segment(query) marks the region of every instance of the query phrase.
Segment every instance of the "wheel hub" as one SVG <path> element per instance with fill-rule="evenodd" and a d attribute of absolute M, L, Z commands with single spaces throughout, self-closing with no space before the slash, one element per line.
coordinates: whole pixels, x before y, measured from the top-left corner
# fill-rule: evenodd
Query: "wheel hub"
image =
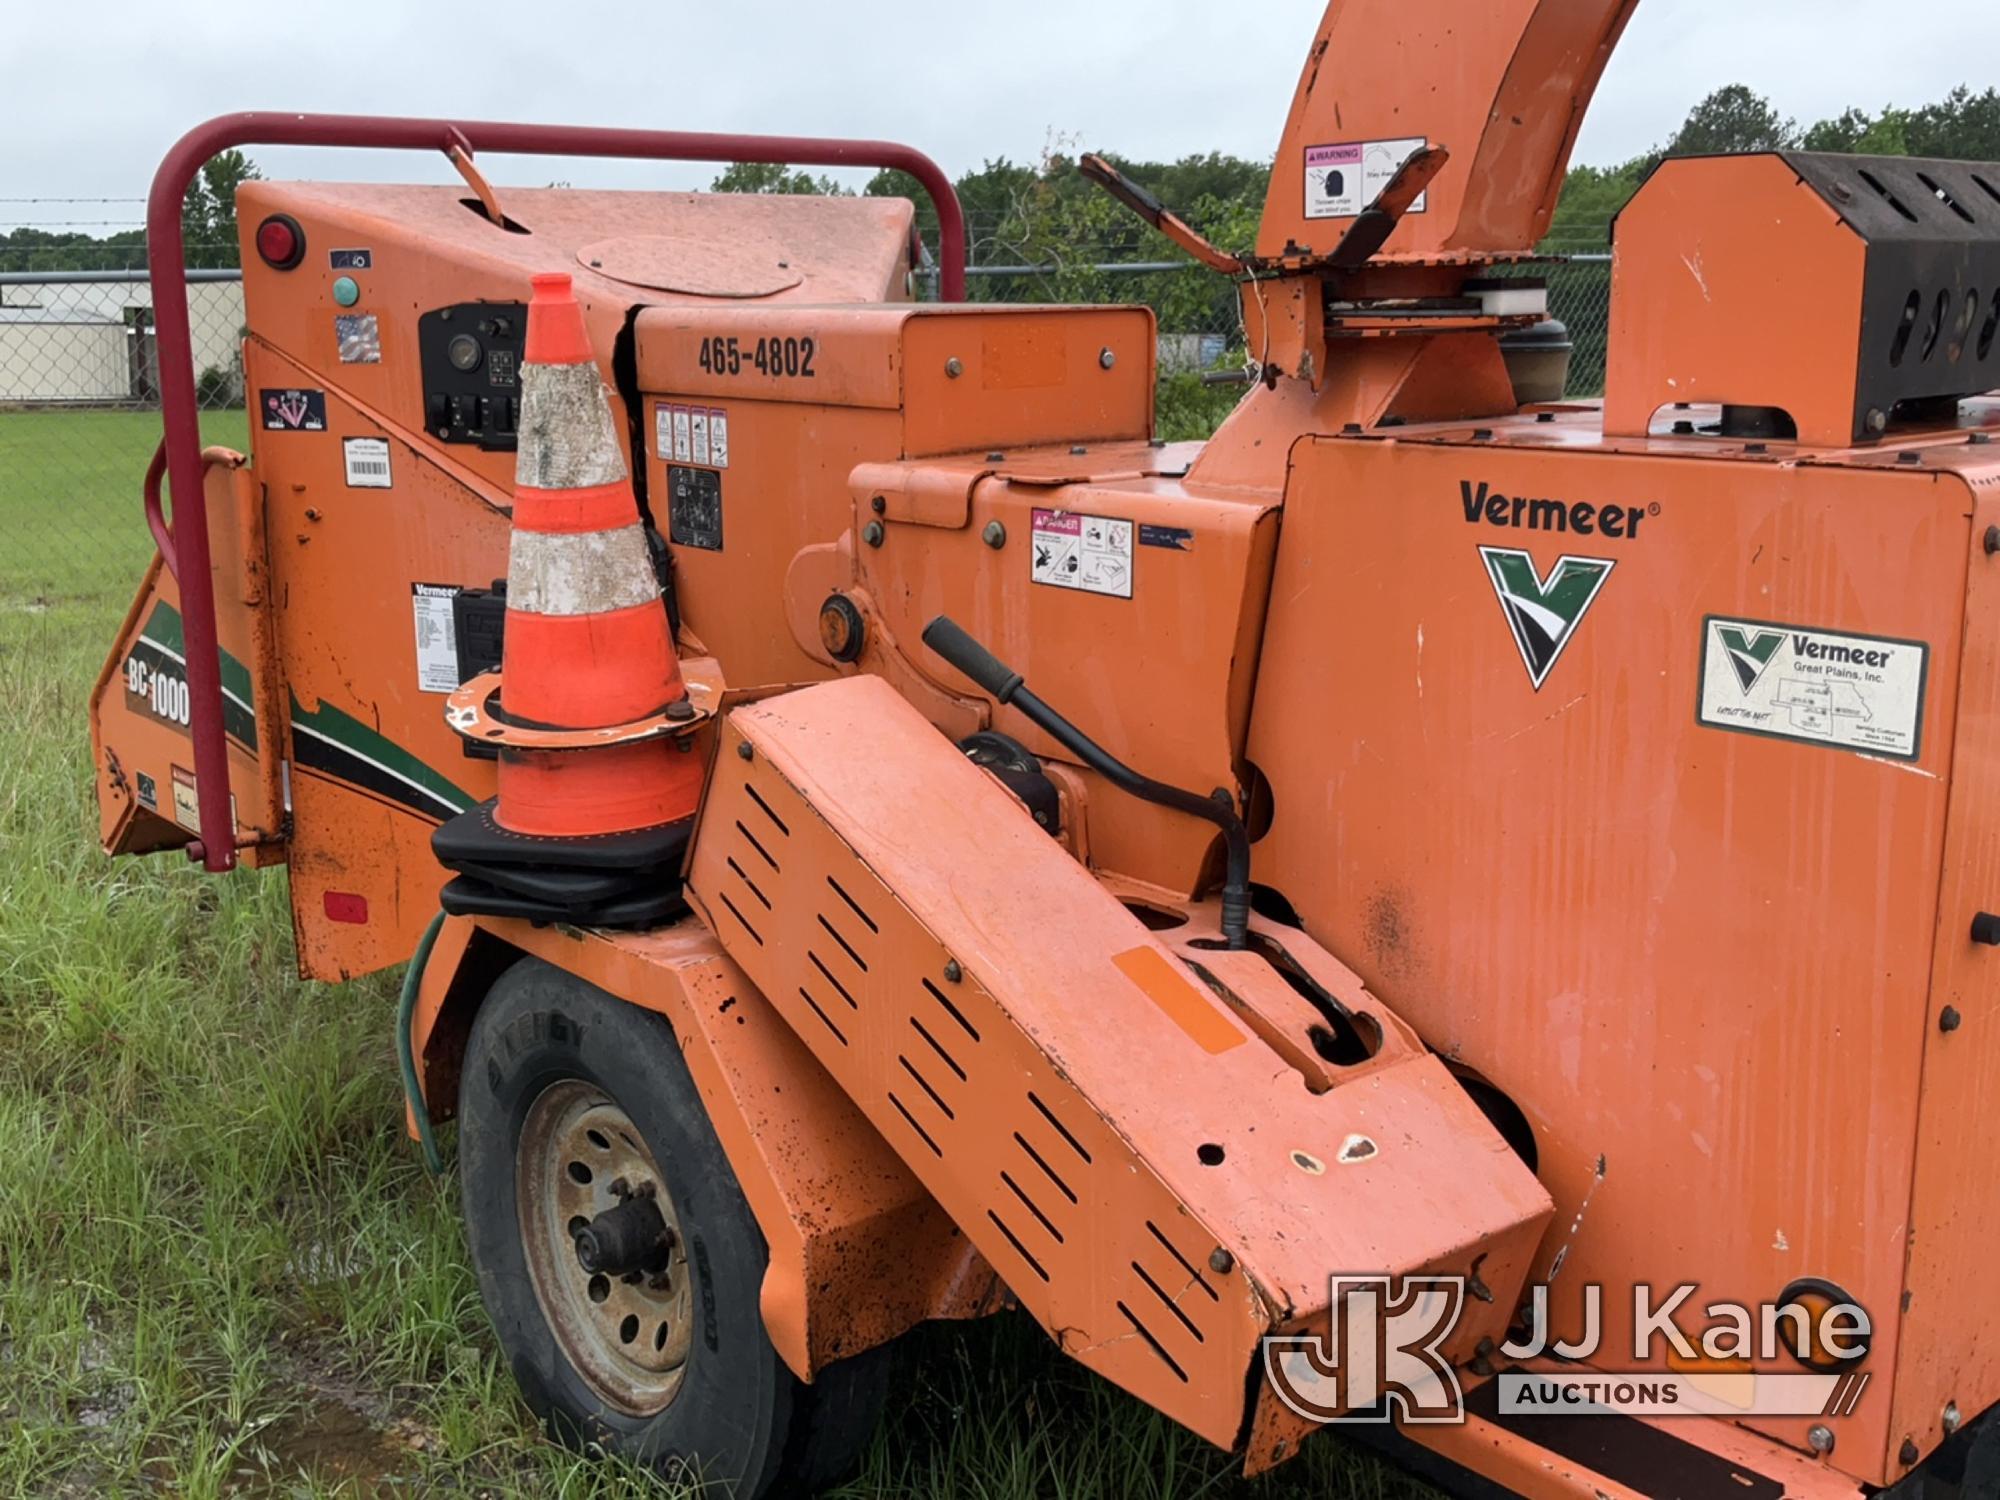
<path fill-rule="evenodd" d="M 633 1121 L 603 1090 L 582 1080 L 562 1080 L 545 1089 L 530 1106 L 517 1144 L 516 1168 L 520 1231 L 530 1278 L 550 1329 L 572 1366 L 607 1404 L 630 1415 L 647 1416 L 662 1410 L 678 1394 L 692 1343 L 693 1301 L 682 1238 L 665 1178 Z"/>
<path fill-rule="evenodd" d="M 624 1276 L 636 1271 L 658 1276 L 668 1266 L 675 1238 L 651 1193 L 630 1193 L 615 1207 L 597 1215 L 587 1225 L 575 1231 L 573 1242 L 578 1264 L 586 1275 Z"/>

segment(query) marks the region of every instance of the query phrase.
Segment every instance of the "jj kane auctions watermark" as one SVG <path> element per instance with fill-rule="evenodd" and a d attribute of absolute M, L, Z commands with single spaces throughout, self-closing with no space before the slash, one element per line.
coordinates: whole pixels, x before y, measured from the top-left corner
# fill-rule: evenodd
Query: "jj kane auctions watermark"
<path fill-rule="evenodd" d="M 1824 1283 L 1796 1283 L 1771 1303 L 1697 1302 L 1697 1285 L 1631 1288 L 1630 1368 L 1621 1368 L 1628 1351 L 1607 1346 L 1604 1336 L 1605 1288 L 1583 1287 L 1583 1327 L 1575 1339 L 1552 1338 L 1547 1287 L 1534 1288 L 1522 1332 L 1499 1346 L 1499 1356 L 1538 1365 L 1496 1374 L 1500 1413 L 1698 1416 L 1848 1415 L 1870 1379 L 1860 1368 L 1873 1331 L 1867 1312 Z M 1330 1334 L 1272 1335 L 1264 1344 L 1265 1373 L 1281 1400 L 1297 1415 L 1319 1423 L 1463 1423 L 1464 1393 L 1456 1370 L 1443 1352 L 1465 1311 L 1468 1288 L 1464 1277 L 1336 1275 L 1330 1279 Z"/>

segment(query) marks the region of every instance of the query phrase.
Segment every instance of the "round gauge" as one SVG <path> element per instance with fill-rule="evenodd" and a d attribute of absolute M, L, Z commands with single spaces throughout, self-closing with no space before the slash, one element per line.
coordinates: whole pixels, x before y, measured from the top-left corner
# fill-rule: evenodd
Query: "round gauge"
<path fill-rule="evenodd" d="M 470 334 L 462 333 L 452 337 L 447 346 L 447 356 L 454 368 L 462 372 L 470 372 L 478 369 L 483 360 L 484 350 L 478 339 Z"/>

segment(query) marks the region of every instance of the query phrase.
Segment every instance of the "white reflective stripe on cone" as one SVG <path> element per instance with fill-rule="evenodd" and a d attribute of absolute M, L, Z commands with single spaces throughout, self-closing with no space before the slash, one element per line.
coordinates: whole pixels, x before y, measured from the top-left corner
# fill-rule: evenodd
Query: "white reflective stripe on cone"
<path fill-rule="evenodd" d="M 659 599 L 660 589 L 642 529 L 636 524 L 610 531 L 579 533 L 544 533 L 515 530 L 511 537 L 507 600 L 508 611 L 557 616 L 574 616 L 612 611 Z"/>
<path fill-rule="evenodd" d="M 529 363 L 521 367 L 522 390 L 517 443 L 517 484 L 544 490 L 585 489 L 622 481 L 629 476 L 605 389 L 595 364 L 546 365 Z"/>

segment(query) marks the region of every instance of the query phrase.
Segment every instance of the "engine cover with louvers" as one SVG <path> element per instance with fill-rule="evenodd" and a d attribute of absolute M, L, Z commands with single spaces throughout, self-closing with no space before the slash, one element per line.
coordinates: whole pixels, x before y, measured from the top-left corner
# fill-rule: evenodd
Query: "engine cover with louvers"
<path fill-rule="evenodd" d="M 1260 1339 L 1282 1329 L 1324 1330 L 1333 1273 L 1477 1272 L 1495 1298 L 1473 1306 L 1455 1338 L 1464 1347 L 1502 1332 L 1550 1202 L 1437 1060 L 1414 1049 L 1318 1094 L 984 773 L 880 679 L 856 676 L 737 707 L 725 722 L 689 872 L 689 896 L 739 964 L 1053 1337 L 1074 1357 L 1224 1447 L 1244 1436 Z M 1372 1149 L 1343 1163 L 1341 1146 L 1358 1136 Z"/>

